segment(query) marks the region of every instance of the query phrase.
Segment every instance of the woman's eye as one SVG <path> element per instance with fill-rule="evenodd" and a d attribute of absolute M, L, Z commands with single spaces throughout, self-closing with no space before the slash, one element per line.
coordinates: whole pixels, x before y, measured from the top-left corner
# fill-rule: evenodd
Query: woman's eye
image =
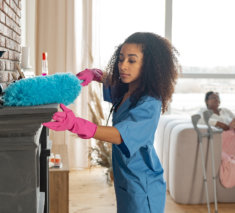
<path fill-rule="evenodd" d="M 128 62 L 131 63 L 135 63 L 137 61 L 133 59 L 129 59 Z M 119 58 L 118 61 L 120 63 L 124 62 L 125 59 L 121 58 Z"/>

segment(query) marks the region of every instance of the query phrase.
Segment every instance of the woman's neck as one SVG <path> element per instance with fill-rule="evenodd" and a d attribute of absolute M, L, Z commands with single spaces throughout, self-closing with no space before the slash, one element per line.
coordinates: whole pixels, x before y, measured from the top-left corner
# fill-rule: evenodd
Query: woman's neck
<path fill-rule="evenodd" d="M 129 94 L 130 97 L 138 87 L 139 85 L 139 81 L 135 81 L 135 82 L 129 84 L 127 94 Z"/>

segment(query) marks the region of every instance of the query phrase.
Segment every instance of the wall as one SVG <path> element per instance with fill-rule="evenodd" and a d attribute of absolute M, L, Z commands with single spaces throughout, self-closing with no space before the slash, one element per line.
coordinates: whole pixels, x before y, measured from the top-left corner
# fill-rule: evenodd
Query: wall
<path fill-rule="evenodd" d="M 0 82 L 8 82 L 12 80 L 12 76 L 8 74 L 15 73 L 17 69 L 16 64 L 19 64 L 21 55 L 21 10 L 22 6 L 21 4 L 21 0 L 0 0 L 0 50 L 2 51 L 6 51 L 3 56 L 0 60 Z"/>
<path fill-rule="evenodd" d="M 22 33 L 22 37 L 21 35 L 22 40 L 21 45 L 22 43 L 22 47 L 25 46 L 29 47 L 30 51 L 29 62 L 32 68 L 32 69 L 28 71 L 31 71 L 35 73 L 36 73 L 35 66 L 35 60 L 39 60 L 41 63 L 41 57 L 38 58 L 37 59 L 35 53 L 36 49 L 35 41 L 36 43 L 36 32 L 35 34 L 36 26 L 36 14 L 37 16 L 36 9 L 36 0 L 21 0 L 22 4 L 22 15 L 21 19 L 22 27 L 21 25 Z"/>

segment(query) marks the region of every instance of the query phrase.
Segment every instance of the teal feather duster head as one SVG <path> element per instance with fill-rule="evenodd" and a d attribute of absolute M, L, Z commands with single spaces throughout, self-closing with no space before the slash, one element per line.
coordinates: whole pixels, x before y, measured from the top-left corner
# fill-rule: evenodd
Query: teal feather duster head
<path fill-rule="evenodd" d="M 74 102 L 77 97 L 80 93 L 81 89 L 81 82 L 74 74 L 70 73 L 57 73 L 57 74 L 45 76 L 37 76 L 32 78 L 22 79 L 11 84 L 5 89 L 3 96 L 4 106 L 30 106 L 47 104 L 56 103 L 63 103 L 64 105 L 68 105 Z"/>

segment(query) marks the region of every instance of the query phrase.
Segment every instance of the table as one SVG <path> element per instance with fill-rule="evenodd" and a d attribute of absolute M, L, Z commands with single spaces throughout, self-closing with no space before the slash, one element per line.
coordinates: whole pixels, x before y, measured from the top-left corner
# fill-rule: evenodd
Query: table
<path fill-rule="evenodd" d="M 50 200 L 50 213 L 69 213 L 69 169 L 68 156 L 67 145 L 63 144 L 52 144 L 52 148 L 51 152 L 55 154 L 59 154 L 61 155 L 61 159 L 63 166 L 62 168 L 50 168 L 49 171 L 49 176 L 50 196 L 49 194 Z"/>

